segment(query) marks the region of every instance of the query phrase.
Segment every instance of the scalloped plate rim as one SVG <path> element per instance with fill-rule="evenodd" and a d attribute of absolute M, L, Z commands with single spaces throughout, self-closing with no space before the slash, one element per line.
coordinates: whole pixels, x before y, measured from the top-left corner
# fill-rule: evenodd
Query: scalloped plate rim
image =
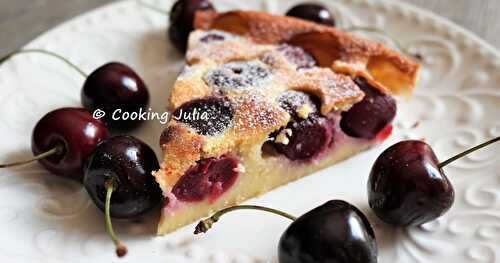
<path fill-rule="evenodd" d="M 385 0 L 375 3 L 377 4 L 387 4 L 398 6 L 398 8 L 405 9 L 411 12 L 422 16 L 433 21 L 433 22 L 442 24 L 445 29 L 453 30 L 458 34 L 454 35 L 450 35 L 448 38 L 452 43 L 456 43 L 462 39 L 470 39 L 473 43 L 473 47 L 471 49 L 483 48 L 492 55 L 496 61 L 500 60 L 500 51 L 487 42 L 476 35 L 469 30 L 462 27 L 450 20 L 432 12 L 404 2 Z M 63 22 L 35 38 L 25 45 L 24 47 L 34 46 L 39 40 L 46 38 L 53 34 L 57 34 L 57 32 L 62 30 L 74 23 L 83 19 L 91 14 L 118 7 L 118 6 L 130 4 L 137 1 L 131 0 L 128 0 L 120 2 L 112 2 L 85 12 L 76 16 L 73 18 Z M 352 4 L 374 2 L 370 0 L 358 0 L 356 1 L 352 1 Z M 342 2 L 347 4 L 348 0 Z M 391 13 L 393 11 L 387 11 L 387 13 Z M 49 259 L 52 260 L 59 260 L 57 259 Z M 39 259 L 37 257 L 33 259 Z"/>

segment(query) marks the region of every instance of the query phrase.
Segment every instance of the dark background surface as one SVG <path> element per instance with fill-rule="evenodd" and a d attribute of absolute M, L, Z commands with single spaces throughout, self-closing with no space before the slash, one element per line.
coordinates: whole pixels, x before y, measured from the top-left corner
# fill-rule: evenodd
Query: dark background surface
<path fill-rule="evenodd" d="M 0 0 L 0 55 L 19 47 L 28 42 L 32 39 L 62 22 L 87 11 L 105 4 L 112 2 L 112 0 Z M 500 0 L 397 0 L 411 3 L 418 6 L 425 8 L 450 19 L 462 26 L 472 31 L 491 44 L 500 49 L 500 24 L 499 20 L 500 14 Z"/>

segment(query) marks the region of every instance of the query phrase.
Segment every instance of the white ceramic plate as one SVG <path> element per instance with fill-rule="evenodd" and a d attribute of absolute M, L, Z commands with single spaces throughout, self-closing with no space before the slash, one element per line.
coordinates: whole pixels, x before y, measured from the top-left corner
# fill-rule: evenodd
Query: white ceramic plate
<path fill-rule="evenodd" d="M 402 138 L 424 138 L 433 145 L 441 160 L 500 133 L 500 54 L 486 43 L 450 22 L 429 13 L 398 2 L 362 0 L 325 1 L 343 26 L 362 25 L 383 28 L 407 45 L 423 54 L 426 59 L 421 81 L 413 100 L 400 102 L 395 135 L 383 145 L 349 160 L 248 202 L 253 204 L 268 205 L 299 215 L 330 199 L 344 199 L 357 205 L 368 215 L 375 226 L 380 248 L 380 263 L 437 262 L 500 262 L 500 145 L 495 145 L 450 165 L 445 169 L 456 189 L 456 202 L 450 212 L 438 220 L 419 228 L 393 229 L 378 221 L 367 206 L 366 182 L 371 163 L 383 149 Z M 105 233 L 102 213 L 95 208 L 80 185 L 50 175 L 37 164 L 0 172 L 0 262 L 157 262 L 212 262 L 217 263 L 276 262 L 276 243 L 289 221 L 271 215 L 248 211 L 227 215 L 209 234 L 194 237 L 192 224 L 166 237 L 155 237 L 154 233 L 158 214 L 151 215 L 138 222 L 116 222 L 117 230 L 130 248 L 129 256 L 120 260 L 115 257 L 113 247 Z M 39 37 L 27 46 L 47 49 L 65 55 L 88 72 L 107 62 L 115 60 L 125 62 L 137 70 L 147 83 L 152 94 L 152 108 L 160 113 L 165 108 L 169 91 L 182 65 L 182 56 L 165 40 L 167 17 L 143 7 L 131 0 L 112 4 L 76 18 Z M 32 127 L 43 114 L 56 107 L 80 105 L 79 95 L 83 80 L 80 75 L 57 60 L 42 55 L 30 54 L 11 59 L 0 68 L 0 162 L 23 159 L 31 155 L 29 143 Z M 216 0 L 217 9 L 224 10 L 239 8 L 261 10 L 281 14 L 298 1 Z M 158 149 L 158 138 L 162 128 L 158 121 L 150 121 L 134 134 Z M 150 1 L 153 5 L 169 9 L 173 1 Z"/>

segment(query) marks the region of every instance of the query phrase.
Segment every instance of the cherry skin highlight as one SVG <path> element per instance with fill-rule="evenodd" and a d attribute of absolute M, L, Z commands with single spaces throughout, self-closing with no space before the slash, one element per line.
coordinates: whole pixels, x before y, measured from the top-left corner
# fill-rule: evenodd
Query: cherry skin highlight
<path fill-rule="evenodd" d="M 110 128 L 119 129 L 130 129 L 138 126 L 143 122 L 138 118 L 132 118 L 131 113 L 140 114 L 141 111 L 146 111 L 149 104 L 150 95 L 148 89 L 139 75 L 130 67 L 122 63 L 112 62 L 104 65 L 95 70 L 89 75 L 84 84 L 81 93 L 81 99 L 83 106 L 92 113 L 98 109 L 104 111 L 105 115 L 103 118 Z"/>
<path fill-rule="evenodd" d="M 126 246 L 118 239 L 112 226 L 111 217 L 120 218 L 135 218 L 149 211 L 160 203 L 162 199 L 162 193 L 152 174 L 153 171 L 159 170 L 159 164 L 154 152 L 149 146 L 140 140 L 131 136 L 119 135 L 110 138 L 99 144 L 93 152 L 85 166 L 84 186 L 96 206 L 104 212 L 106 221 L 106 229 L 116 248 L 115 250 L 117 257 L 122 257 L 126 255 L 128 250 Z"/>
<path fill-rule="evenodd" d="M 368 188 L 369 205 L 380 219 L 390 224 L 400 226 L 411 226 L 423 224 L 439 217 L 449 210 L 453 203 L 455 195 L 453 187 L 441 168 L 434 152 L 430 146 L 422 141 L 409 140 L 400 142 L 390 147 L 379 156 L 373 166 L 369 177 Z"/>
<path fill-rule="evenodd" d="M 320 4 L 312 3 L 304 3 L 295 6 L 288 11 L 285 15 L 295 17 L 325 25 L 334 27 L 336 23 L 334 18 L 330 11 L 324 6 Z"/>
<path fill-rule="evenodd" d="M 334 262 L 343 263 L 376 263 L 378 254 L 377 244 L 374 232 L 366 216 L 354 206 L 342 200 L 331 200 L 297 218 L 289 214 L 272 208 L 253 205 L 239 205 L 226 208 L 215 213 L 210 217 L 199 222 L 195 228 L 194 234 L 206 233 L 224 214 L 243 209 L 264 211 L 285 217 L 293 221 L 281 236 L 278 247 L 278 257 L 280 263 L 330 263 Z"/>
<path fill-rule="evenodd" d="M 133 218 L 145 213 L 161 202 L 162 197 L 162 193 L 151 172 L 159 170 L 159 163 L 153 150 L 145 143 L 131 136 L 120 135 L 108 139 L 99 144 L 93 152 L 85 166 L 85 170 L 84 185 L 91 198 L 99 209 L 104 210 L 105 206 L 107 183 L 114 179 L 114 192 L 111 201 L 110 216 L 118 218 Z"/>
<path fill-rule="evenodd" d="M 85 162 L 95 148 L 97 144 L 107 138 L 109 134 L 105 123 L 100 120 L 94 119 L 90 113 L 84 109 L 78 108 L 61 108 L 48 113 L 40 119 L 33 129 L 31 142 L 33 155 L 39 155 L 57 147 L 62 149 L 60 154 L 57 154 L 38 160 L 46 169 L 56 175 L 81 181 L 83 178 L 83 166 Z"/>
<path fill-rule="evenodd" d="M 328 263 L 332 262 L 353 263 L 376 263 L 378 253 L 376 240 L 374 232 L 368 220 L 361 211 L 354 206 L 344 201 L 338 200 L 332 200 L 308 212 L 295 220 L 286 230 L 281 237 L 278 248 L 278 257 L 280 263 Z"/>

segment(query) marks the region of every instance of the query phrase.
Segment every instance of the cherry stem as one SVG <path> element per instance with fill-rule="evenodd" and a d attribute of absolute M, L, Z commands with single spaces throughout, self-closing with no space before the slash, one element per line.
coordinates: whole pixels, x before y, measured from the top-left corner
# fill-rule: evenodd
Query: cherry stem
<path fill-rule="evenodd" d="M 115 180 L 116 180 L 113 176 L 112 178 L 106 181 L 105 182 L 106 191 L 105 210 L 106 229 L 110 237 L 114 243 L 116 247 L 116 253 L 118 257 L 122 257 L 126 255 L 128 251 L 127 247 L 118 239 L 114 231 L 111 220 L 110 211 L 111 199 L 115 186 Z"/>
<path fill-rule="evenodd" d="M 395 44 L 397 48 L 406 54 L 413 57 L 420 59 L 423 57 L 419 54 L 415 54 L 409 51 L 407 47 L 400 42 L 395 38 L 390 35 L 385 31 L 380 29 L 369 27 L 350 27 L 348 28 L 342 29 L 347 32 L 351 32 L 360 31 L 376 33 L 383 35 L 389 38 Z"/>
<path fill-rule="evenodd" d="M 164 15 L 168 15 L 169 12 L 166 10 L 164 10 L 155 6 L 140 0 L 138 0 L 138 3 L 143 6 L 149 9 L 158 13 L 160 13 Z"/>
<path fill-rule="evenodd" d="M 76 65 L 70 61 L 66 58 L 56 53 L 49 51 L 41 49 L 21 49 L 9 53 L 4 56 L 0 58 L 0 65 L 6 61 L 14 56 L 24 53 L 38 53 L 48 55 L 56 58 L 64 62 L 68 65 L 74 69 L 85 78 L 89 77 L 88 76 L 85 72 Z"/>
<path fill-rule="evenodd" d="M 461 158 L 471 153 L 489 145 L 494 143 L 498 141 L 500 141 L 500 136 L 495 138 L 478 145 L 469 149 L 450 158 L 440 163 L 439 163 L 438 167 L 441 168 L 455 161 L 456 160 Z"/>
<path fill-rule="evenodd" d="M 220 217 L 225 214 L 237 210 L 247 209 L 250 210 L 259 210 L 267 212 L 276 214 L 287 218 L 293 221 L 297 219 L 296 217 L 284 212 L 274 209 L 266 207 L 253 205 L 238 205 L 236 206 L 232 206 L 221 210 L 217 212 L 207 219 L 201 220 L 195 228 L 194 234 L 205 233 L 213 226 L 213 224 L 219 221 Z"/>
<path fill-rule="evenodd" d="M 49 157 L 49 156 L 62 154 L 64 151 L 64 146 L 60 145 L 57 145 L 57 146 L 45 152 L 33 157 L 33 158 L 27 160 L 16 162 L 5 164 L 0 164 L 0 168 L 5 168 L 22 165 L 26 164 L 42 159 Z"/>

